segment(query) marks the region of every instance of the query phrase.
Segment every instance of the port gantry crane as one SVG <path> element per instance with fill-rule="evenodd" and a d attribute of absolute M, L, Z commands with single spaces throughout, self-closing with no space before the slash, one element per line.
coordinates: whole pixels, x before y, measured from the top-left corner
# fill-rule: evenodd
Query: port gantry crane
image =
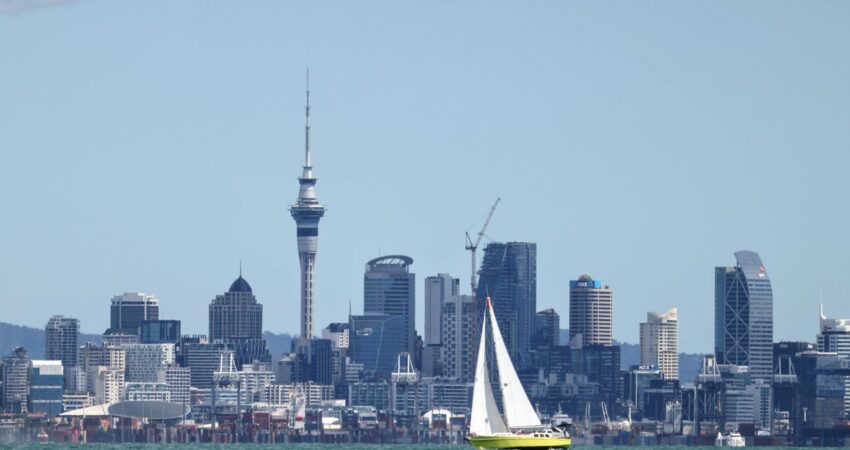
<path fill-rule="evenodd" d="M 471 294 L 474 298 L 476 297 L 477 283 L 476 278 L 477 274 L 476 269 L 476 260 L 477 256 L 476 253 L 477 249 L 492 218 L 495 210 L 501 198 L 497 198 L 490 210 L 487 218 L 481 229 L 477 234 L 478 235 L 474 243 L 468 232 L 466 232 L 466 244 L 465 249 L 471 251 L 471 266 L 472 270 L 471 277 Z"/>

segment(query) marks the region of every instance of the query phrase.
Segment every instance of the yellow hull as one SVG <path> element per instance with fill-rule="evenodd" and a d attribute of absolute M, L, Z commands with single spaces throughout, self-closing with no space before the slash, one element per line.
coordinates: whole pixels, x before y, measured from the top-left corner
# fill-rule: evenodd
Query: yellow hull
<path fill-rule="evenodd" d="M 467 438 L 473 447 L 480 449 L 564 449 L 571 447 L 571 442 L 570 438 L 558 437 L 536 437 L 528 435 L 514 435 L 510 436 L 471 436 Z"/>

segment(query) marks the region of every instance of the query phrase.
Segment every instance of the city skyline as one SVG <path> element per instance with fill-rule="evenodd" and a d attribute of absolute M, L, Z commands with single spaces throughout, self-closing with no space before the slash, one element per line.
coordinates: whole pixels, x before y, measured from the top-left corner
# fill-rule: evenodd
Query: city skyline
<path fill-rule="evenodd" d="M 303 150 L 303 79 L 306 66 L 313 68 L 317 161 L 323 178 L 322 198 L 334 211 L 323 222 L 322 262 L 316 272 L 315 328 L 343 320 L 350 300 L 359 314 L 362 264 L 377 254 L 402 253 L 415 258 L 419 277 L 447 273 L 462 280 L 470 276 L 462 232 L 478 230 L 494 197 L 504 198 L 486 234 L 499 241 L 535 242 L 539 248 L 537 310 L 553 308 L 567 321 L 567 282 L 578 274 L 591 272 L 617 291 L 614 339 L 638 343 L 637 318 L 675 303 L 680 309 L 682 352 L 711 352 L 712 325 L 697 319 L 713 314 L 713 269 L 739 249 L 757 250 L 771 270 L 774 295 L 774 341 L 809 339 L 818 328 L 811 305 L 820 297 L 835 317 L 850 317 L 850 288 L 842 283 L 849 243 L 841 238 L 849 217 L 839 210 L 846 187 L 839 169 L 848 165 L 846 124 L 850 67 L 833 56 L 844 52 L 848 10 L 839 5 L 812 10 L 788 8 L 760 21 L 755 34 L 747 17 L 762 17 L 759 5 L 743 5 L 738 13 L 716 12 L 724 31 L 680 6 L 663 11 L 634 5 L 604 22 L 610 10 L 598 5 L 552 6 L 554 13 L 501 6 L 483 12 L 473 5 L 457 5 L 456 20 L 430 12 L 447 33 L 432 40 L 405 32 L 416 24 L 399 10 L 388 6 L 372 17 L 352 10 L 354 22 L 333 13 L 311 32 L 324 8 L 271 6 L 261 15 L 231 6 L 206 13 L 246 35 L 230 41 L 215 34 L 216 27 L 160 17 L 163 4 L 139 5 L 133 16 L 111 4 L 84 3 L 0 17 L 0 51 L 9 69 L 0 76 L 0 147 L 12 172 L 0 182 L 0 199 L 17 220 L 4 223 L 0 281 L 14 305 L 4 321 L 41 328 L 53 313 L 80 318 L 82 331 L 99 333 L 109 325 L 108 313 L 82 318 L 77 310 L 101 311 L 110 297 L 129 291 L 148 292 L 160 298 L 162 317 L 183 319 L 186 333 L 204 332 L 206 321 L 197 314 L 235 273 L 240 259 L 267 311 L 266 331 L 297 333 L 298 269 L 287 211 Z M 495 25 L 479 27 L 482 39 L 467 39 L 464 19 L 483 14 Z M 652 15 L 657 29 L 680 34 L 679 43 L 639 25 Z M 139 25 L 146 20 L 162 25 L 163 35 L 151 40 Z M 671 295 L 658 298 L 646 281 L 663 282 Z M 69 36 L 66 42 L 45 41 L 46 29 Z M 102 71 L 92 71 L 105 54 L 116 63 Z M 36 51 L 20 52 L 14 42 L 33 41 Z M 321 36 L 352 35 L 352 46 Z M 800 24 L 808 33 L 788 35 L 790 24 Z M 515 33 L 514 43 L 498 38 L 504 28 Z M 193 5 L 173 5 L 174 10 L 189 15 Z M 376 41 L 372 56 L 356 49 Z M 577 214 L 574 203 L 598 215 Z M 527 195 L 531 179 L 541 195 Z M 395 43 L 379 39 L 384 33 L 399 37 Z M 358 22 L 375 30 L 357 34 Z M 758 201 L 730 202 L 739 195 Z"/>

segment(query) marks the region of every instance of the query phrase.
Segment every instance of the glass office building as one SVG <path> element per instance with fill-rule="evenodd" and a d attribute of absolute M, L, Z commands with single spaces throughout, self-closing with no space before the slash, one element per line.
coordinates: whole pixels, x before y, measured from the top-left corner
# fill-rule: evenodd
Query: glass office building
<path fill-rule="evenodd" d="M 415 319 L 415 274 L 409 271 L 409 267 L 413 262 L 412 258 L 401 255 L 388 255 L 370 260 L 367 264 L 364 276 L 364 314 L 385 314 L 400 317 L 403 328 L 403 335 L 399 337 L 403 344 L 404 351 L 414 354 L 416 342 Z"/>
<path fill-rule="evenodd" d="M 715 272 L 715 352 L 718 364 L 748 366 L 752 378 L 771 382 L 773 373 L 773 300 L 771 283 L 764 266 L 758 254 L 750 251 L 740 251 L 735 253 L 737 264 L 733 267 L 716 267 Z"/>
<path fill-rule="evenodd" d="M 363 315 L 350 317 L 350 341 L 349 354 L 352 361 L 363 364 L 363 369 L 366 374 L 374 373 L 375 378 L 389 380 L 396 363 L 396 359 L 399 353 L 407 351 L 404 340 L 405 330 L 403 317 L 384 314 L 367 314 Z"/>
<path fill-rule="evenodd" d="M 522 242 L 494 243 L 487 244 L 479 274 L 476 296 L 478 300 L 478 317 L 481 318 L 486 308 L 486 299 L 489 295 L 502 334 L 512 359 L 517 368 L 527 367 L 532 364 L 530 353 L 536 313 L 536 244 Z"/>
<path fill-rule="evenodd" d="M 31 411 L 36 413 L 43 412 L 50 416 L 56 416 L 63 412 L 64 381 L 63 368 L 61 360 L 32 360 L 32 369 L 30 395 Z"/>
<path fill-rule="evenodd" d="M 158 320 L 159 316 L 159 306 L 157 297 L 143 293 L 125 293 L 112 298 L 110 312 L 111 319 L 110 324 L 110 329 L 115 331 L 122 330 L 127 333 L 132 334 L 136 334 L 140 325 L 143 320 Z"/>
<path fill-rule="evenodd" d="M 155 344 L 160 343 L 178 343 L 181 336 L 181 320 L 146 320 L 141 322 L 139 335 L 140 337 L 140 343 L 146 344 L 149 343 Z"/>

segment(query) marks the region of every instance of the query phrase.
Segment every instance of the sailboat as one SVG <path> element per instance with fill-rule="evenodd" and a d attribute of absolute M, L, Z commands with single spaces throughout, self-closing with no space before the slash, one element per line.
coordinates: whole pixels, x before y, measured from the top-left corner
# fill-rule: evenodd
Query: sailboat
<path fill-rule="evenodd" d="M 542 425 L 521 384 L 504 343 L 488 296 L 486 304 L 487 311 L 483 320 L 476 367 L 469 434 L 468 439 L 473 447 L 480 449 L 565 449 L 572 443 L 566 430 Z M 492 340 L 499 377 L 499 383 L 502 399 L 503 414 L 500 414 L 492 389 L 487 364 L 487 330 L 488 318 L 492 329 Z"/>

